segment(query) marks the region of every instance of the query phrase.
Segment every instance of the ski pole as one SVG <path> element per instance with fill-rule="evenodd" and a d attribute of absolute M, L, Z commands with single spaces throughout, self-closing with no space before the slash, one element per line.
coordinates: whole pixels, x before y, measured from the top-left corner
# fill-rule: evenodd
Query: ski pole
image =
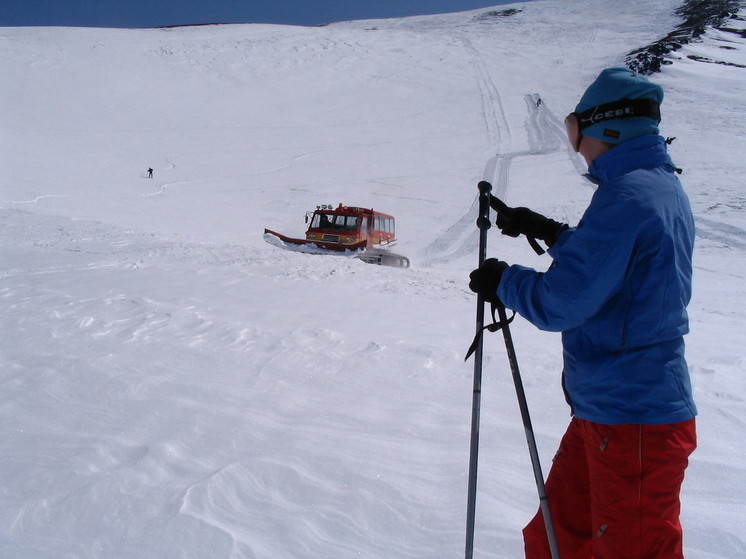
<path fill-rule="evenodd" d="M 525 392 L 523 386 L 510 330 L 504 306 L 498 304 L 498 312 L 500 323 L 504 324 L 502 330 L 509 362 L 522 418 L 540 501 L 540 506 L 545 524 L 552 559 L 559 559 L 560 557 L 543 476 L 536 442 L 528 408 Z"/>
<path fill-rule="evenodd" d="M 483 343 L 481 334 L 484 329 L 484 300 L 479 294 L 477 298 L 476 323 L 476 332 L 479 337 L 475 351 L 473 387 L 472 414 L 467 508 L 465 559 L 472 559 L 474 535 L 479 437 Z M 492 188 L 491 184 L 481 180 L 478 184 L 479 194 L 479 215 L 476 223 L 480 231 L 479 246 L 479 266 L 481 267 L 486 258 L 487 233 L 491 226 L 489 218 L 489 194 Z"/>
<path fill-rule="evenodd" d="M 487 328 L 491 331 L 502 329 L 507 353 L 526 436 L 542 513 L 544 520 L 552 559 L 560 559 L 559 552 L 534 433 L 509 325 L 513 318 L 508 319 L 504 305 L 493 305 L 493 321 L 496 307 L 500 321 Z M 470 464 L 469 469 L 469 488 L 467 516 L 466 559 L 473 559 L 473 548 L 479 435 L 479 419 L 481 400 L 482 354 L 483 354 L 482 333 L 485 329 L 484 324 L 484 301 L 478 294 L 477 303 L 477 334 L 466 358 L 473 353 L 475 357 Z M 489 219 L 489 209 L 491 186 L 487 181 L 481 181 L 478 186 L 480 192 L 478 226 L 480 230 L 479 259 L 479 267 L 483 264 L 486 258 L 486 235 L 491 226 Z"/>

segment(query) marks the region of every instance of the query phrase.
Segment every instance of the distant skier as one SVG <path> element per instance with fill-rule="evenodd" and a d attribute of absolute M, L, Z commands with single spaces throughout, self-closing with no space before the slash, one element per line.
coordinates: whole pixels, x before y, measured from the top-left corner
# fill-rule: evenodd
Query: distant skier
<path fill-rule="evenodd" d="M 536 107 L 538 108 L 540 107 L 542 103 L 542 99 L 538 96 L 537 95 Z"/>
<path fill-rule="evenodd" d="M 152 168 L 148 168 L 147 172 L 148 178 L 153 178 L 153 170 Z"/>
<path fill-rule="evenodd" d="M 691 296 L 693 247 L 695 227 L 690 206 L 658 129 L 663 89 L 625 67 L 603 70 L 565 121 L 570 144 L 589 164 L 589 178 L 599 186 L 576 228 L 555 221 L 530 210 L 498 204 L 497 225 L 506 236 L 524 235 L 547 242 L 553 262 L 545 272 L 490 259 L 471 275 L 470 287 L 489 302 L 515 310 L 541 330 L 562 332 L 564 367 L 561 384 L 573 415 L 545 484 L 560 556 L 575 559 L 683 559 L 679 494 L 689 456 L 696 446 L 695 410 L 683 337 L 689 330 L 686 308 Z M 527 559 L 551 559 L 549 543 L 541 509 L 523 532 Z"/>

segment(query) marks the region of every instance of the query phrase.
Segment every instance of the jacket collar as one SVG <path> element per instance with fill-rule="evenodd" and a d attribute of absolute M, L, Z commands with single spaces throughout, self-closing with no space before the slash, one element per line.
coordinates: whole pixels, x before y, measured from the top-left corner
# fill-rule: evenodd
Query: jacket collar
<path fill-rule="evenodd" d="M 600 184 L 613 180 L 635 169 L 664 166 L 673 171 L 675 168 L 667 152 L 664 138 L 659 135 L 647 135 L 630 140 L 617 146 L 595 159 L 589 167 L 588 178 L 593 182 Z"/>

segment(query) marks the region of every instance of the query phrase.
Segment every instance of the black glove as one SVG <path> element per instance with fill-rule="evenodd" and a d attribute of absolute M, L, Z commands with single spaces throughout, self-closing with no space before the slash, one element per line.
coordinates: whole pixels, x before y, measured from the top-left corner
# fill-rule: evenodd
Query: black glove
<path fill-rule="evenodd" d="M 471 272 L 469 287 L 472 291 L 478 294 L 486 301 L 495 304 L 502 304 L 497 295 L 497 289 L 501 279 L 504 270 L 508 268 L 508 264 L 494 258 L 486 260 L 479 268 Z"/>
<path fill-rule="evenodd" d="M 551 248 L 561 233 L 570 227 L 566 224 L 562 223 L 553 220 L 524 207 L 512 208 L 494 196 L 490 196 L 490 205 L 497 213 L 496 224 L 503 234 L 512 237 L 517 237 L 522 234 L 529 238 L 542 240 Z"/>

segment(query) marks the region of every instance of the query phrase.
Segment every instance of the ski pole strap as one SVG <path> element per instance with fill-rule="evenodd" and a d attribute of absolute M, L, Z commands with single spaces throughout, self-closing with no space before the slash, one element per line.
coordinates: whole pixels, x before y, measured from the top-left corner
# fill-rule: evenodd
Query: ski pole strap
<path fill-rule="evenodd" d="M 471 355 L 475 352 L 483 335 L 484 331 L 495 332 L 509 325 L 513 320 L 516 314 L 514 310 L 510 317 L 503 321 L 498 321 L 496 317 L 496 312 L 499 304 L 491 303 L 491 314 L 493 322 L 477 332 L 471 345 L 468 350 L 464 360 L 467 361 Z"/>
<path fill-rule="evenodd" d="M 531 237 L 526 236 L 529 244 L 536 253 L 538 255 L 543 255 L 546 251 L 541 247 L 536 239 L 532 237 Z"/>

